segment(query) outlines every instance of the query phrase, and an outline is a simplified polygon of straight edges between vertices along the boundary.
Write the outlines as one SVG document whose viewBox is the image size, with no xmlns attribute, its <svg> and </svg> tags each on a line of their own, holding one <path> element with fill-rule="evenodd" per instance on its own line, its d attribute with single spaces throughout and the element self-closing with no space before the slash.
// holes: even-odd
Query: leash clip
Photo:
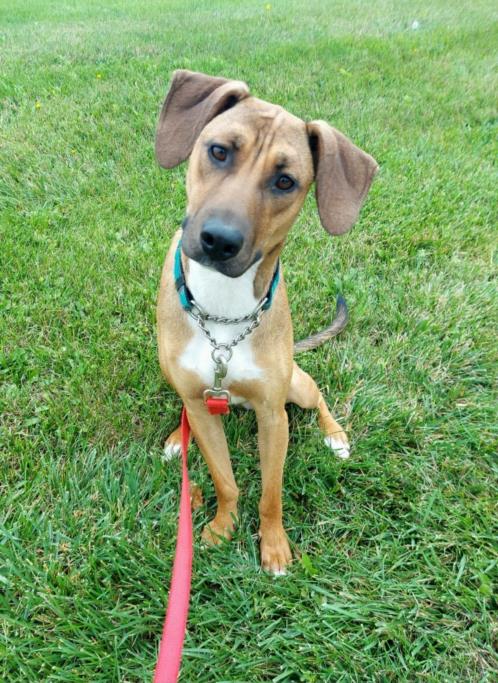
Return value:
<svg viewBox="0 0 498 683">
<path fill-rule="evenodd" d="M 215 362 L 215 366 L 213 387 L 203 392 L 204 401 L 210 414 L 229 414 L 230 391 L 222 388 L 222 379 L 227 375 L 227 363 L 231 356 L 231 349 L 227 349 L 230 353 L 228 358 L 223 357 L 222 353 L 215 354 L 216 351 L 220 351 L 222 349 L 214 349 L 212 355 Z"/>
<path fill-rule="evenodd" d="M 230 394 L 228 390 L 218 389 L 207 389 L 203 392 L 204 402 L 210 414 L 214 415 L 221 414 L 229 414 L 230 410 L 229 406 L 230 398 Z"/>
</svg>

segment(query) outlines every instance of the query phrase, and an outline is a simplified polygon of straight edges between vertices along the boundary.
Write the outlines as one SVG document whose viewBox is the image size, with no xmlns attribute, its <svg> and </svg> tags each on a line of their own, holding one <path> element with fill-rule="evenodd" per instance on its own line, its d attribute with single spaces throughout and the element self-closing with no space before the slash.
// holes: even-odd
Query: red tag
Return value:
<svg viewBox="0 0 498 683">
<path fill-rule="evenodd" d="M 210 414 L 214 415 L 223 414 L 229 414 L 230 410 L 229 406 L 229 402 L 227 398 L 223 397 L 218 398 L 214 397 L 209 398 L 205 399 L 205 403 Z"/>
</svg>

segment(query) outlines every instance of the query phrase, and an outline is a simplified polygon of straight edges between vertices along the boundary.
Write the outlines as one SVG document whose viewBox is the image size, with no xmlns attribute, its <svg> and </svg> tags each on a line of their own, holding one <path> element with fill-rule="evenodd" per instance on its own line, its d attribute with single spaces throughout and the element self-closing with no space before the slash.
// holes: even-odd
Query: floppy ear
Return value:
<svg viewBox="0 0 498 683">
<path fill-rule="evenodd" d="M 348 231 L 357 220 L 359 212 L 378 167 L 374 159 L 356 146 L 340 132 L 323 121 L 314 121 L 307 124 L 307 128 L 314 162 L 317 205 L 322 226 L 332 235 L 339 235 Z"/>
<path fill-rule="evenodd" d="M 159 164 L 166 168 L 171 168 L 182 162 L 190 155 L 195 142 L 201 131 L 209 121 L 238 102 L 249 94 L 248 86 L 240 81 L 232 81 L 186 70 L 178 70 L 173 73 L 172 81 L 161 111 L 156 134 L 155 153 Z"/>
</svg>

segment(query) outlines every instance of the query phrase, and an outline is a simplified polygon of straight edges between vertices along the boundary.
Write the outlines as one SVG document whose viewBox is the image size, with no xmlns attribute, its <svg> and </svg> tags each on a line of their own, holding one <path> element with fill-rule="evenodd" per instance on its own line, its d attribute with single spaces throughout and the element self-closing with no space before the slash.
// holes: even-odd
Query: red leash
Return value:
<svg viewBox="0 0 498 683">
<path fill-rule="evenodd" d="M 189 607 L 193 552 L 191 503 L 187 464 L 187 454 L 190 432 L 190 428 L 185 406 L 182 411 L 181 424 L 182 470 L 182 481 L 177 542 L 167 610 L 153 683 L 177 683 L 178 678 Z"/>
<path fill-rule="evenodd" d="M 187 456 L 190 434 L 190 427 L 185 407 L 183 407 L 181 419 L 182 480 L 177 542 L 167 609 L 153 683 L 177 683 L 180 668 L 183 644 L 185 635 L 189 606 L 191 583 L 193 548 L 192 520 L 190 494 L 190 488 L 187 465 Z M 206 399 L 206 405 L 210 414 L 229 414 L 228 398 L 213 398 Z"/>
</svg>

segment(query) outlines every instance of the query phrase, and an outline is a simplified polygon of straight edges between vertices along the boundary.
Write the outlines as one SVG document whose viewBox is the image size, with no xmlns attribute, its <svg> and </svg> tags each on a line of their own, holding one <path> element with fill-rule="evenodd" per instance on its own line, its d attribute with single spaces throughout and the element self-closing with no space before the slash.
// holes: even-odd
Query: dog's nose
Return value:
<svg viewBox="0 0 498 683">
<path fill-rule="evenodd" d="M 214 261 L 225 261 L 237 255 L 242 247 L 244 239 L 240 231 L 217 220 L 211 220 L 207 221 L 204 225 L 200 236 L 201 244 L 204 252 Z"/>
</svg>

